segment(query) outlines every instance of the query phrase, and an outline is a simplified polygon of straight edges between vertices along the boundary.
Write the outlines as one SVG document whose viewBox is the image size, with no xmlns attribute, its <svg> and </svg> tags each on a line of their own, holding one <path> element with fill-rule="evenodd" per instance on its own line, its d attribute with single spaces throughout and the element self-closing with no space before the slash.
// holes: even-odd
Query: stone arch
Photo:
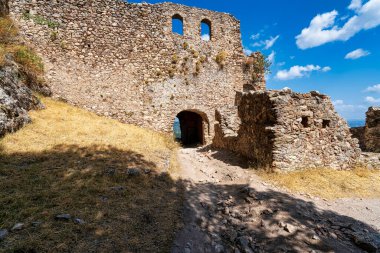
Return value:
<svg viewBox="0 0 380 253">
<path fill-rule="evenodd" d="M 206 18 L 201 21 L 200 28 L 201 39 L 205 41 L 210 41 L 212 37 L 212 24 L 210 20 Z"/>
<path fill-rule="evenodd" d="M 190 110 L 184 110 L 180 112 L 175 116 L 178 118 L 181 132 L 181 136 L 180 140 L 184 146 L 192 145 L 198 145 L 196 144 L 205 145 L 206 143 L 206 138 L 209 134 L 210 126 L 208 118 L 206 114 L 198 110 L 188 109 Z"/>
<path fill-rule="evenodd" d="M 172 17 L 172 33 L 181 35 L 182 37 L 184 34 L 184 22 L 183 17 L 179 14 L 174 14 Z"/>
</svg>

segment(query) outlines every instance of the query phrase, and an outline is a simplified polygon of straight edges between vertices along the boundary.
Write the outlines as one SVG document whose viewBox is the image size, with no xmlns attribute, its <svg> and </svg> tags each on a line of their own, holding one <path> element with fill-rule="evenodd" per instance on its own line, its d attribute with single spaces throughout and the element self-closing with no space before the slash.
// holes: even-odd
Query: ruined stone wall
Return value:
<svg viewBox="0 0 380 253">
<path fill-rule="evenodd" d="M 366 151 L 373 152 L 380 152 L 380 107 L 370 107 L 367 112 L 366 115 L 365 139 L 365 141 Z"/>
<path fill-rule="evenodd" d="M 118 0 L 96 0 L 88 1 L 68 0 L 64 1 L 54 0 L 10 0 L 10 10 L 27 42 L 33 45 L 44 57 L 47 78 L 51 84 L 53 93 L 71 103 L 119 120 L 163 131 L 172 131 L 172 124 L 176 115 L 183 110 L 199 111 L 203 113 L 204 120 L 208 125 L 208 140 L 213 132 L 214 110 L 222 105 L 233 104 L 236 90 L 242 90 L 244 85 L 252 83 L 251 76 L 244 68 L 245 57 L 242 48 L 239 21 L 230 15 L 170 3 L 154 4 L 131 4 Z M 172 33 L 172 17 L 175 15 L 182 17 L 184 32 L 183 36 Z M 211 24 L 211 41 L 201 41 L 200 29 L 202 19 Z M 259 83 L 259 89 L 265 89 L 265 83 Z"/>
<path fill-rule="evenodd" d="M 360 147 L 362 151 L 364 151 L 366 150 L 365 143 L 365 127 L 354 127 L 349 129 L 352 135 L 352 137 L 358 139 L 359 143 L 359 147 Z"/>
<path fill-rule="evenodd" d="M 254 92 L 243 93 L 238 106 L 238 113 L 241 123 L 235 139 L 228 139 L 221 135 L 215 135 L 216 147 L 228 148 L 247 157 L 256 163 L 258 167 L 265 167 L 287 171 L 304 168 L 327 167 L 338 169 L 345 169 L 355 165 L 360 155 L 360 151 L 357 140 L 352 138 L 347 123 L 336 113 L 329 97 L 315 92 L 303 94 L 293 92 L 289 90 L 276 91 Z M 220 121 L 216 126 L 225 124 Z"/>
</svg>

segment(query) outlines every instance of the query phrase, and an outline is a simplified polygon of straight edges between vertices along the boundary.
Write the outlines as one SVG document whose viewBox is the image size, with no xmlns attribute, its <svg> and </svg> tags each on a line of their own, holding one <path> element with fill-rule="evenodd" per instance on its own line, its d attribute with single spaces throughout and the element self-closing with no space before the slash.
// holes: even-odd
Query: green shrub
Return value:
<svg viewBox="0 0 380 253">
<path fill-rule="evenodd" d="M 46 25 L 50 28 L 58 28 L 60 24 L 57 22 L 46 19 L 44 17 L 37 15 L 33 15 L 29 13 L 25 12 L 24 14 L 23 12 L 23 18 L 27 20 L 32 20 L 37 24 L 42 25 Z"/>
<path fill-rule="evenodd" d="M 21 65 L 22 65 L 25 71 L 31 74 L 42 74 L 44 70 L 44 67 L 42 59 L 36 54 L 35 54 L 31 48 L 24 46 L 15 46 L 12 51 L 13 51 L 15 61 Z"/>
<path fill-rule="evenodd" d="M 254 52 L 248 57 L 246 62 L 245 64 L 246 69 L 250 70 L 251 72 L 251 77 L 254 82 L 259 81 L 263 78 L 264 75 L 270 73 L 270 69 L 271 63 L 267 58 L 265 55 L 260 52 Z"/>
</svg>

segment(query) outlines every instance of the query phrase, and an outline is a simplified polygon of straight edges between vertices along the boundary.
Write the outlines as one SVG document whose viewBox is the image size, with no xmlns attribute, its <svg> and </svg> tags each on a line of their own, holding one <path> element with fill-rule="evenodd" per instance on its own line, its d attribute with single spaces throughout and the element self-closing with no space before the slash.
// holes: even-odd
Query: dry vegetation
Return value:
<svg viewBox="0 0 380 253">
<path fill-rule="evenodd" d="M 262 171 L 258 173 L 260 177 L 269 182 L 282 187 L 286 188 L 291 191 L 297 193 L 303 193 L 328 199 L 344 198 L 349 197 L 380 197 L 380 170 L 372 170 L 361 168 L 357 168 L 351 171 L 339 171 L 328 169 L 312 169 L 301 171 L 286 173 L 269 173 Z"/>
<path fill-rule="evenodd" d="M 18 30 L 12 19 L 9 17 L 0 17 L 0 68 L 9 62 L 5 59 L 8 58 L 17 63 L 19 67 L 26 84 L 31 88 L 37 90 L 42 93 L 49 95 L 50 93 L 46 87 L 45 81 L 41 77 L 44 70 L 43 60 L 35 53 L 33 49 L 25 45 L 19 40 L 18 35 Z"/>
<path fill-rule="evenodd" d="M 165 172 L 176 169 L 176 152 L 177 146 L 171 138 L 154 132 L 101 117 L 58 101 L 45 98 L 43 102 L 48 109 L 30 112 L 33 122 L 15 134 L 8 135 L 0 141 L 0 227 L 9 229 L 18 222 L 25 223 L 25 229 L 11 233 L 0 245 L 0 251 L 19 252 L 168 252 L 175 232 L 180 225 L 182 202 L 182 187 Z M 76 224 L 72 221 L 55 221 L 56 215 L 68 213 L 74 218 L 84 219 L 85 224 Z M 143 171 L 139 176 L 132 176 L 127 173 L 129 168 L 138 168 Z"/>
</svg>

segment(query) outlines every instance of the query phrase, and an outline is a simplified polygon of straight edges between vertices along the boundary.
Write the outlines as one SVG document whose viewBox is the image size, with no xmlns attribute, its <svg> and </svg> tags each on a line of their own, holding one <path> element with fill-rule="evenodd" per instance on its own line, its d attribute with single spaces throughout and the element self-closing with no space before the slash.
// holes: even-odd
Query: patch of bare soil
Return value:
<svg viewBox="0 0 380 253">
<path fill-rule="evenodd" d="M 195 148 L 179 150 L 179 159 L 182 170 L 181 175 L 186 182 L 186 203 L 184 213 L 185 226 L 177 235 L 172 251 L 173 253 L 218 252 L 327 252 L 379 252 L 380 246 L 380 199 L 341 199 L 334 201 L 325 200 L 308 196 L 291 194 L 282 189 L 269 185 L 258 178 L 253 171 L 247 169 L 246 162 L 225 151 L 219 151 Z"/>
</svg>

